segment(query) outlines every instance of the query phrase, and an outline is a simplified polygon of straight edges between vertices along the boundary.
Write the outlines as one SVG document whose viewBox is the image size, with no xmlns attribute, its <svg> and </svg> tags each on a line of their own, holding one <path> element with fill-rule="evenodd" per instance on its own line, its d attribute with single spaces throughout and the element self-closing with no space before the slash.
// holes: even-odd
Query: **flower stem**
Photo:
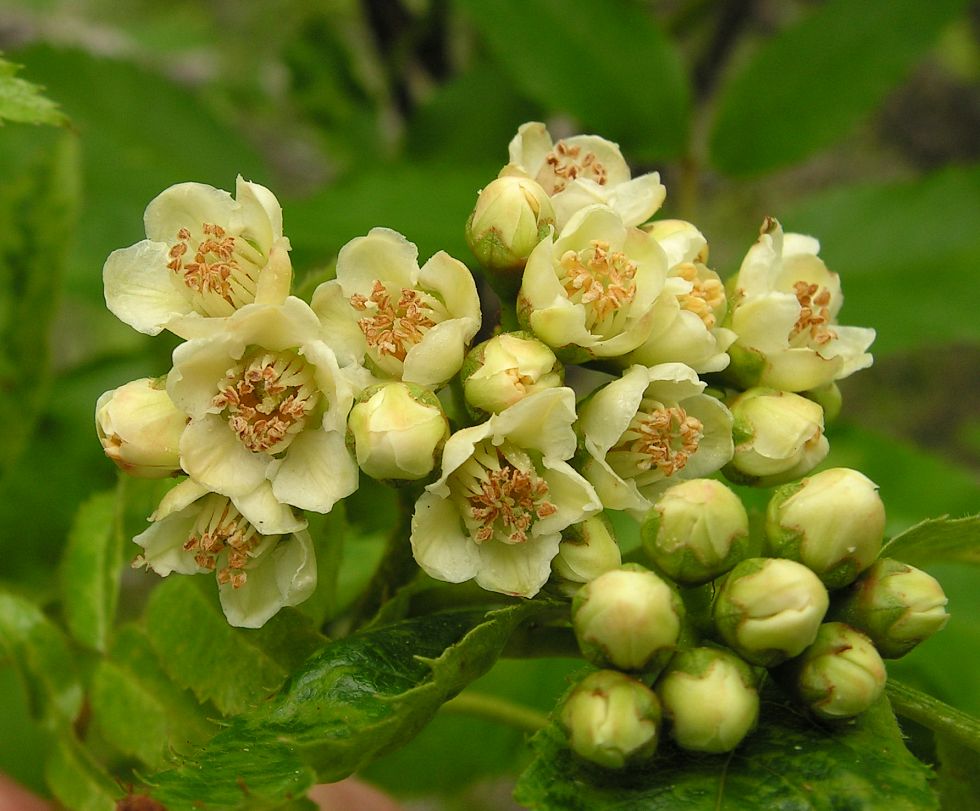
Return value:
<svg viewBox="0 0 980 811">
<path fill-rule="evenodd" d="M 442 705 L 442 710 L 449 713 L 470 715 L 505 724 L 530 733 L 536 732 L 548 723 L 547 716 L 531 708 L 514 703 L 494 695 L 473 691 L 466 691 Z"/>
<path fill-rule="evenodd" d="M 939 734 L 943 735 L 976 752 L 980 752 L 980 720 L 973 717 L 933 697 L 889 678 L 887 685 L 887 693 L 896 714 L 920 724 Z"/>
</svg>

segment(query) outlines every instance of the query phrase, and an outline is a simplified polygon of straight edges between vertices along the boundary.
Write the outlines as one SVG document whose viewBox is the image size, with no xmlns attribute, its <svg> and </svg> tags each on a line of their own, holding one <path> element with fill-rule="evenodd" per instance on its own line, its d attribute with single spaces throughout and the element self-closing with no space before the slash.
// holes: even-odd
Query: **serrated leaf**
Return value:
<svg viewBox="0 0 980 811">
<path fill-rule="evenodd" d="M 539 609 L 536 604 L 525 602 L 494 611 L 456 610 L 409 620 L 335 641 L 309 660 L 275 699 L 236 719 L 195 756 L 184 761 L 179 768 L 149 778 L 155 796 L 173 811 L 190 810 L 198 800 L 207 808 L 240 808 L 247 797 L 250 801 L 271 800 L 305 792 L 316 780 L 331 782 L 345 777 L 385 751 L 404 744 L 425 725 L 439 706 L 492 665 L 516 625 Z"/>
<path fill-rule="evenodd" d="M 43 719 L 47 726 L 58 728 L 65 726 L 75 719 L 81 707 L 83 697 L 74 659 L 65 636 L 43 613 L 38 607 L 29 601 L 5 591 L 0 591 L 0 651 L 13 660 L 26 687 L 33 714 Z"/>
<path fill-rule="evenodd" d="M 147 634 L 167 673 L 180 685 L 191 690 L 202 701 L 212 701 L 222 714 L 235 715 L 260 702 L 279 687 L 293 668 L 325 640 L 295 610 L 283 609 L 262 628 L 254 630 L 230 627 L 218 604 L 213 583 L 194 582 L 201 579 L 184 576 L 172 576 L 153 591 L 145 612 Z"/>
<path fill-rule="evenodd" d="M 43 88 L 15 75 L 21 67 L 0 57 L 0 124 L 5 120 L 16 122 L 34 124 L 63 125 L 67 123 L 67 118 L 54 102 L 43 95 Z"/>
<path fill-rule="evenodd" d="M 61 737 L 56 741 L 45 764 L 45 779 L 52 793 L 62 806 L 73 811 L 110 811 L 116 808 L 116 802 L 125 795 L 124 790 L 110 778 L 107 772 L 75 738 L 72 733 Z"/>
<path fill-rule="evenodd" d="M 580 120 L 583 126 L 621 144 L 646 159 L 677 157 L 684 149 L 688 132 L 689 90 L 679 56 L 647 10 L 626 0 L 597 4 L 583 0 L 464 0 L 459 5 L 486 40 L 494 57 L 523 91 L 549 111 L 570 113 Z"/>
<path fill-rule="evenodd" d="M 964 0 L 937 0 L 925 4 L 917 0 L 829 0 L 796 25 L 764 43 L 723 89 L 718 102 L 718 112 L 710 138 L 711 160 L 716 167 L 732 174 L 758 173 L 797 161 L 847 135 L 853 126 L 875 106 L 935 40 L 944 27 L 966 7 Z"/>
<path fill-rule="evenodd" d="M 936 563 L 956 562 L 980 565 L 980 514 L 954 519 L 946 517 L 925 520 L 891 539 L 882 549 L 881 556 L 893 558 L 917 567 L 921 567 Z"/>
<path fill-rule="evenodd" d="M 884 698 L 852 723 L 830 730 L 818 725 L 775 694 L 762 703 L 760 727 L 731 755 L 691 755 L 665 742 L 647 769 L 617 774 L 581 761 L 568 749 L 564 733 L 553 724 L 531 739 L 537 758 L 520 778 L 514 797 L 533 811 L 602 811 L 613 808 L 634 811 L 756 811 L 770 808 L 785 811 L 830 811 L 835 808 L 865 811 L 927 811 L 938 808 L 937 798 L 929 786 L 930 770 L 907 751 L 891 709 Z"/>
</svg>

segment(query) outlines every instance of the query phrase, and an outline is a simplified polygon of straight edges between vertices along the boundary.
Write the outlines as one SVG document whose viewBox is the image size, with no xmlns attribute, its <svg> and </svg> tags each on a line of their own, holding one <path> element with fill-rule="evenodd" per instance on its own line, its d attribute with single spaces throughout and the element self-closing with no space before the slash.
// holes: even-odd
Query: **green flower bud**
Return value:
<svg viewBox="0 0 980 811">
<path fill-rule="evenodd" d="M 885 524 L 885 510 L 875 484 L 860 472 L 846 468 L 832 468 L 810 476 L 797 483 L 779 488 L 771 499 L 767 510 L 766 531 L 769 547 L 773 555 L 799 561 L 815 572 L 829 589 L 841 588 L 851 582 L 875 560 L 881 548 Z"/>
<path fill-rule="evenodd" d="M 729 573 L 716 598 L 714 609 L 715 626 L 724 641 L 746 660 L 754 664 L 769 667 L 798 655 L 813 642 L 830 603 L 827 590 L 813 572 L 801 564 L 790 560 L 774 558 L 753 558 L 741 562 Z"/>
<path fill-rule="evenodd" d="M 579 590 L 572 603 L 572 621 L 581 650 L 588 659 L 600 666 L 609 666 L 626 671 L 653 670 L 663 666 L 672 654 L 680 634 L 684 608 L 680 598 L 668 584 L 655 574 L 635 564 L 627 564 L 620 568 L 604 573 Z"/>
<path fill-rule="evenodd" d="M 946 625 L 949 617 L 946 611 L 947 598 L 937 580 L 925 572 L 893 559 L 883 558 L 877 561 L 845 592 L 841 601 L 835 608 L 834 615 L 868 635 L 884 658 L 899 658 Z"/>
<path fill-rule="evenodd" d="M 767 487 L 800 478 L 822 461 L 829 450 L 829 444 L 824 434 L 823 411 L 818 404 L 797 394 L 766 388 L 753 388 L 737 397 L 730 406 L 734 419 L 733 437 L 735 442 L 734 458 L 723 470 L 725 476 L 736 483 L 763 486 Z"/>
<path fill-rule="evenodd" d="M 106 455 L 121 469 L 130 475 L 140 478 L 162 478 L 175 475 L 181 471 L 179 440 L 188 421 L 187 415 L 175 407 L 166 390 L 165 379 L 142 378 L 100 395 L 96 405 L 96 430 Z"/>
<path fill-rule="evenodd" d="M 842 395 L 838 385 L 833 382 L 805 392 L 804 396 L 820 405 L 824 413 L 825 424 L 832 424 L 839 416 L 842 409 Z"/>
<path fill-rule="evenodd" d="M 667 670 L 656 685 L 656 692 L 661 701 L 665 716 L 672 722 L 671 735 L 682 748 L 693 751 L 719 753 L 733 750 L 755 726 L 759 712 L 759 696 L 756 688 L 757 680 L 749 665 L 731 652 L 717 648 L 701 647 L 680 652 L 673 657 Z"/>
<path fill-rule="evenodd" d="M 568 735 L 571 749 L 581 757 L 606 768 L 620 769 L 628 765 L 649 761 L 657 748 L 661 718 L 660 704 L 655 694 L 643 684 L 623 674 L 609 670 L 600 670 L 585 677 L 566 698 L 558 719 Z"/>
<path fill-rule="evenodd" d="M 647 515 L 641 529 L 645 551 L 660 569 L 680 583 L 691 585 L 702 584 L 729 570 L 745 556 L 749 532 L 748 516 L 739 498 L 721 482 L 709 479 L 692 479 L 669 488 L 661 494 Z"/>
<path fill-rule="evenodd" d="M 370 387 L 362 393 L 353 407 L 348 418 L 347 441 L 362 471 L 379 480 L 416 480 L 424 478 L 433 470 L 442 447 L 449 434 L 449 425 L 438 398 L 429 390 L 417 385 L 400 382 L 389 382 Z"/>
<path fill-rule="evenodd" d="M 564 369 L 551 349 L 528 333 L 516 332 L 497 335 L 473 348 L 464 361 L 461 373 L 466 403 L 475 416 L 483 418 L 488 414 L 502 411 L 535 391 L 563 386 Z"/>
<path fill-rule="evenodd" d="M 601 513 L 569 527 L 563 532 L 557 556 L 552 560 L 552 570 L 563 590 L 572 597 L 582 585 L 605 573 L 622 565 L 621 552 L 608 519 Z"/>
<path fill-rule="evenodd" d="M 473 253 L 483 266 L 489 270 L 516 274 L 519 285 L 520 274 L 532 250 L 548 233 L 555 220 L 554 210 L 548 194 L 537 182 L 524 177 L 504 176 L 493 180 L 480 193 L 475 207 L 466 225 L 466 240 Z"/>
<path fill-rule="evenodd" d="M 801 702 L 816 715 L 830 720 L 854 717 L 869 708 L 882 694 L 886 680 L 886 671 L 883 661 L 870 639 L 852 627 L 838 622 L 830 622 L 820 626 L 816 639 L 798 659 L 787 665 L 787 672 L 793 675 L 793 686 Z"/>
</svg>

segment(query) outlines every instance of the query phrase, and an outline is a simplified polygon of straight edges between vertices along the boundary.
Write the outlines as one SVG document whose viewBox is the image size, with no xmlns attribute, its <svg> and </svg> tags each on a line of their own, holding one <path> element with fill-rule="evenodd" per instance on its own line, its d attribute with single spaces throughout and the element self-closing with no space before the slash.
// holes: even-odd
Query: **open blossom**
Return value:
<svg viewBox="0 0 980 811">
<path fill-rule="evenodd" d="M 118 318 L 143 333 L 155 335 L 165 328 L 186 339 L 207 333 L 215 324 L 209 319 L 224 318 L 249 303 L 280 303 L 287 297 L 291 280 L 288 240 L 283 236 L 282 211 L 272 191 L 238 177 L 234 200 L 229 193 L 197 182 L 173 185 L 150 202 L 143 217 L 147 239 L 109 255 L 103 270 L 106 305 Z"/>
<path fill-rule="evenodd" d="M 575 214 L 558 237 L 547 236 L 534 250 L 528 260 L 517 304 L 519 317 L 534 334 L 556 351 L 563 361 L 572 362 L 621 356 L 637 348 L 647 339 L 653 324 L 657 299 L 663 289 L 667 270 L 666 255 L 653 237 L 638 228 L 628 227 L 614 210 L 605 206 L 592 206 Z"/>
<path fill-rule="evenodd" d="M 608 205 L 619 213 L 626 225 L 633 226 L 645 222 L 660 208 L 667 194 L 658 173 L 650 173 L 634 178 L 617 144 L 595 135 L 577 135 L 554 142 L 545 125 L 539 122 L 528 122 L 519 127 L 518 132 L 509 144 L 509 164 L 500 172 L 501 176 L 514 175 L 528 177 L 540 184 L 551 197 L 558 229 L 562 228 L 578 210 L 594 204 Z"/>
<path fill-rule="evenodd" d="M 690 368 L 680 364 L 669 363 L 650 367 L 636 365 L 594 394 L 581 408 L 580 425 L 588 458 L 582 469 L 606 508 L 633 511 L 640 519 L 649 510 L 656 495 L 665 488 L 682 480 L 706 476 L 720 469 L 733 456 L 732 415 L 720 401 L 703 393 L 705 385 Z"/>
<path fill-rule="evenodd" d="M 356 376 L 364 369 L 340 369 L 332 349 L 323 342 L 319 321 L 306 303 L 291 296 L 281 305 L 250 304 L 229 317 L 223 331 L 182 344 L 174 351 L 174 367 L 168 378 L 168 391 L 174 403 L 191 418 L 180 440 L 181 465 L 190 476 L 213 491 L 232 498 L 245 496 L 269 479 L 275 496 L 286 505 L 327 513 L 336 501 L 357 489 L 358 469 L 345 444 L 346 420 L 355 395 L 364 381 Z"/>
<path fill-rule="evenodd" d="M 311 595 L 318 579 L 314 550 L 305 519 L 298 518 L 290 508 L 278 502 L 267 483 L 245 498 L 233 499 L 214 493 L 191 479 L 186 479 L 168 492 L 151 518 L 152 525 L 133 540 L 144 549 L 133 565 L 144 565 L 160 575 L 214 572 L 219 585 L 219 598 L 228 621 L 235 627 L 259 628 L 284 606 L 299 604 Z"/>
<path fill-rule="evenodd" d="M 342 248 L 337 259 L 337 278 L 318 286 L 311 302 L 342 363 L 365 362 L 378 376 L 431 387 L 443 385 L 460 369 L 467 346 L 480 327 L 481 315 L 474 279 L 465 265 L 440 250 L 419 269 L 417 247 L 395 231 L 376 227 L 363 237 L 356 238 Z"/>
<path fill-rule="evenodd" d="M 571 426 L 575 419 L 574 396 L 569 388 L 553 388 L 534 393 L 480 425 L 458 431 L 447 440 L 443 453 L 441 475 L 418 500 L 412 522 L 411 542 L 416 561 L 431 577 L 454 583 L 475 578 L 481 588 L 527 598 L 535 595 L 549 578 L 551 562 L 558 552 L 562 530 L 601 509 L 593 489 L 566 461 L 575 452 L 576 440 Z"/>
<path fill-rule="evenodd" d="M 759 239 L 743 260 L 734 289 L 733 303 L 728 325 L 739 337 L 730 350 L 732 357 L 731 375 L 743 386 L 762 385 L 795 392 L 818 388 L 872 365 L 872 357 L 867 351 L 876 336 L 873 329 L 838 325 L 837 316 L 843 302 L 839 277 L 828 270 L 818 255 L 819 243 L 811 237 L 795 234 L 784 234 L 777 220 L 766 218 Z"/>
</svg>

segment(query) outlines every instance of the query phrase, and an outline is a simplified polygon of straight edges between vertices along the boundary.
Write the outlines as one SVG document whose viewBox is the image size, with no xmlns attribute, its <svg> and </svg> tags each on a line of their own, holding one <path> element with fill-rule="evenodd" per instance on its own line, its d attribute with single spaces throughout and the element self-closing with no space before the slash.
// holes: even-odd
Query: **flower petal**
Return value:
<svg viewBox="0 0 980 811">
<path fill-rule="evenodd" d="M 454 318 L 435 325 L 424 334 L 421 341 L 410 348 L 406 354 L 402 369 L 401 377 L 403 381 L 430 387 L 439 387 L 448 381 L 462 366 L 467 344 L 478 328 L 479 323 L 469 318 Z"/>
<path fill-rule="evenodd" d="M 475 581 L 484 589 L 513 596 L 530 598 L 537 594 L 550 575 L 551 561 L 557 555 L 561 535 L 557 533 L 535 536 L 521 544 L 507 544 L 491 541 L 478 546 L 479 566 Z"/>
<path fill-rule="evenodd" d="M 227 227 L 237 206 L 229 193 L 201 183 L 188 182 L 174 185 L 165 190 L 150 202 L 144 213 L 144 223 L 147 237 L 152 240 L 172 244 L 176 242 L 178 231 L 186 227 L 197 239 L 203 234 L 202 225 L 206 223 Z"/>
<path fill-rule="evenodd" d="M 634 226 L 645 222 L 659 210 L 666 197 L 666 187 L 661 183 L 659 173 L 652 172 L 619 184 L 611 188 L 608 195 L 608 204 L 618 212 L 627 226 Z"/>
<path fill-rule="evenodd" d="M 213 491 L 231 497 L 246 496 L 257 488 L 265 479 L 269 458 L 266 454 L 250 452 L 244 447 L 225 421 L 217 415 L 210 414 L 198 419 L 192 419 L 185 429 L 180 441 L 181 465 L 190 476 Z"/>
<path fill-rule="evenodd" d="M 325 338 L 343 364 L 358 363 L 363 359 L 368 347 L 364 335 L 358 326 L 358 320 L 339 281 L 332 280 L 317 286 L 312 298 L 312 307 L 321 322 Z"/>
<path fill-rule="evenodd" d="M 233 498 L 234 505 L 245 518 L 261 535 L 284 535 L 297 532 L 306 528 L 308 524 L 306 519 L 298 516 L 289 506 L 279 501 L 275 496 L 270 481 L 265 481 L 248 495 Z"/>
<path fill-rule="evenodd" d="M 143 532 L 133 538 L 134 542 L 143 548 L 143 557 L 149 567 L 159 576 L 166 576 L 173 572 L 180 574 L 194 574 L 207 571 L 195 562 L 193 555 L 183 549 L 197 519 L 197 511 L 192 508 L 186 508 L 175 513 L 170 514 L 153 523 Z"/>
<path fill-rule="evenodd" d="M 370 294 L 374 281 L 381 280 L 403 288 L 413 288 L 419 273 L 417 247 L 398 232 L 387 228 L 375 227 L 365 236 L 355 238 L 341 248 L 337 261 L 337 277 L 347 297 L 355 293 L 366 295 Z"/>
<path fill-rule="evenodd" d="M 460 517 L 455 506 L 449 499 L 445 499 L 431 492 L 425 492 L 417 501 L 412 520 L 411 543 L 414 557 L 422 569 L 432 577 L 446 582 L 457 583 L 469 580 L 476 576 L 480 565 L 480 556 L 476 544 L 463 530 Z"/>
<path fill-rule="evenodd" d="M 145 240 L 127 248 L 113 251 L 107 259 L 103 269 L 104 294 L 107 308 L 122 321 L 142 333 L 152 335 L 159 334 L 172 318 L 191 312 L 191 305 L 171 279 L 171 272 L 167 267 L 167 244 Z"/>
<path fill-rule="evenodd" d="M 328 513 L 337 501 L 349 495 L 356 490 L 358 482 L 358 468 L 345 444 L 344 436 L 341 432 L 309 429 L 299 434 L 289 447 L 283 459 L 273 461 L 269 468 L 269 475 L 276 498 L 285 503 L 304 509 L 322 513 Z"/>
<path fill-rule="evenodd" d="M 559 459 L 568 459 L 574 454 L 577 441 L 572 425 L 576 418 L 574 392 L 567 386 L 534 392 L 491 418 L 494 441 L 496 445 L 508 439 L 520 448 L 539 450 L 543 456 Z"/>
</svg>

